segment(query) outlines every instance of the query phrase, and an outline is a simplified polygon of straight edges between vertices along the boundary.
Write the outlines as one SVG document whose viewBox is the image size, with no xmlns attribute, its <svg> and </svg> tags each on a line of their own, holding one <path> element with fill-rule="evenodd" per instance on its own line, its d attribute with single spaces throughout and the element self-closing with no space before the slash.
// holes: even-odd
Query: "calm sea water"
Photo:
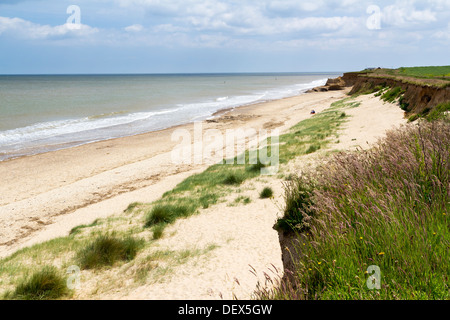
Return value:
<svg viewBox="0 0 450 320">
<path fill-rule="evenodd" d="M 0 76 L 0 161 L 11 158 L 75 146 L 96 141 L 154 131 L 185 123 L 207 119 L 218 110 L 297 95 L 315 86 L 324 85 L 328 77 L 335 77 L 340 74 L 288 73 L 290 74 L 229 74 L 169 75 L 73 75 L 29 76 Z"/>
</svg>

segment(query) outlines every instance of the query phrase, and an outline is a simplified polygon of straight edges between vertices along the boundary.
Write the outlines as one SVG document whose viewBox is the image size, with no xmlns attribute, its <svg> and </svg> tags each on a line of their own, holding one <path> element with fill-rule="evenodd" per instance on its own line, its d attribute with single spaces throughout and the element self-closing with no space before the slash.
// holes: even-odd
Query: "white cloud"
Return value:
<svg viewBox="0 0 450 320">
<path fill-rule="evenodd" d="M 437 20 L 436 15 L 437 13 L 428 9 L 422 10 L 418 10 L 415 8 L 414 1 L 408 0 L 410 1 L 398 1 L 394 5 L 390 5 L 384 8 L 382 12 L 382 18 L 383 22 L 389 25 L 398 26 L 400 27 L 409 25 L 414 24 L 435 22 Z"/>
<path fill-rule="evenodd" d="M 130 32 L 139 32 L 143 30 L 145 28 L 142 25 L 138 24 L 135 24 L 128 26 L 124 28 L 125 31 Z"/>
<path fill-rule="evenodd" d="M 57 39 L 72 38 L 87 39 L 97 45 L 121 45 L 125 43 L 137 46 L 206 47 L 224 47 L 258 45 L 269 48 L 277 41 L 283 41 L 291 46 L 306 45 L 319 47 L 321 42 L 345 47 L 353 43 L 364 43 L 383 36 L 383 44 L 391 44 L 409 40 L 416 42 L 426 42 L 428 38 L 448 39 L 446 27 L 450 8 L 450 0 L 397 0 L 393 1 L 351 0 L 197 0 L 98 0 L 110 5 L 106 20 L 109 26 L 99 29 L 84 25 L 78 30 L 72 30 L 66 25 L 54 26 L 37 24 L 18 18 L 0 18 L 0 35 L 9 35 L 23 39 Z M 368 30 L 366 23 L 369 16 L 366 11 L 368 4 L 377 3 L 381 8 L 382 30 Z M 111 20 L 117 21 L 120 28 L 109 28 Z M 122 20 L 123 12 L 134 12 Z M 87 1 L 85 5 L 80 4 L 82 11 L 88 6 Z M 102 21 L 100 16 L 96 21 L 100 26 Z M 388 28 L 394 26 L 399 28 Z"/>
<path fill-rule="evenodd" d="M 437 39 L 444 40 L 450 40 L 450 22 L 449 22 L 446 29 L 436 31 L 432 36 Z"/>
<path fill-rule="evenodd" d="M 56 26 L 42 25 L 18 18 L 0 17 L 0 35 L 6 34 L 7 35 L 12 35 L 24 39 L 41 40 L 46 39 L 70 37 L 82 37 L 95 33 L 99 30 L 86 25 L 80 24 L 75 29 L 73 24 L 65 24 Z"/>
</svg>

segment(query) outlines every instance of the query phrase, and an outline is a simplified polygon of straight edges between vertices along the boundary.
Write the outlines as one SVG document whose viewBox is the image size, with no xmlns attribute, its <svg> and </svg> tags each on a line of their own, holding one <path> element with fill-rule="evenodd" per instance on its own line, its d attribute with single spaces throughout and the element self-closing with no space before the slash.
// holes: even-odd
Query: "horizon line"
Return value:
<svg viewBox="0 0 450 320">
<path fill-rule="evenodd" d="M 178 72 L 156 73 L 18 73 L 4 74 L 0 73 L 0 76 L 95 76 L 120 75 L 124 76 L 129 75 L 228 75 L 251 74 L 256 74 L 254 75 L 263 74 L 336 74 L 348 72 L 352 71 L 306 71 L 308 72 L 300 71 L 289 71 L 291 72 L 282 71 L 278 72 L 274 71 L 267 72 L 261 71 L 256 72 Z"/>
</svg>

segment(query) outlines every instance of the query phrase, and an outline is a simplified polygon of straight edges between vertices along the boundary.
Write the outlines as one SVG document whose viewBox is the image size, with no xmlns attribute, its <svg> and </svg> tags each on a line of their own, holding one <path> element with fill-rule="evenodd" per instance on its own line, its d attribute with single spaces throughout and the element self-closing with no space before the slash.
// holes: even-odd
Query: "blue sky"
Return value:
<svg viewBox="0 0 450 320">
<path fill-rule="evenodd" d="M 358 70 L 368 67 L 392 67 L 426 65 L 450 65 L 450 0 L 399 0 L 393 1 L 337 0 L 110 0 L 0 0 L 0 74 L 112 73 L 282 72 L 345 71 Z M 68 19 L 72 14 L 66 11 L 72 4 L 80 9 L 80 19 Z"/>
</svg>

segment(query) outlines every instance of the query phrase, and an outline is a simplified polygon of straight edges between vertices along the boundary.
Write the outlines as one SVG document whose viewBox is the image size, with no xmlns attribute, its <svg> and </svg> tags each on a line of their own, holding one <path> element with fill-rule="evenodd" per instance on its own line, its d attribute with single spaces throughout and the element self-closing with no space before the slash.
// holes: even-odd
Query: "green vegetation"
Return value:
<svg viewBox="0 0 450 320">
<path fill-rule="evenodd" d="M 246 181 L 259 177 L 262 170 L 271 165 L 280 166 L 281 172 L 285 164 L 299 156 L 325 147 L 336 140 L 340 124 L 347 120 L 345 109 L 357 107 L 360 105 L 349 98 L 333 104 L 330 108 L 303 121 L 291 128 L 289 132 L 279 137 L 279 143 L 272 146 L 270 137 L 267 146 L 257 150 L 257 156 L 262 153 L 270 158 L 273 150 L 279 150 L 279 163 L 266 164 L 259 161 L 253 164 L 249 164 L 250 153 L 248 149 L 244 154 L 245 164 L 238 164 L 238 158 L 211 166 L 203 172 L 189 177 L 170 191 L 164 194 L 162 198 L 150 204 L 132 203 L 121 215 L 95 221 L 91 224 L 79 226 L 73 229 L 69 236 L 56 239 L 20 250 L 6 259 L 0 259 L 1 294 L 8 292 L 11 299 L 16 288 L 28 275 L 40 272 L 43 267 L 51 265 L 62 273 L 70 266 L 77 265 L 82 269 L 94 270 L 87 273 L 91 280 L 100 277 L 102 285 L 97 290 L 107 287 L 116 287 L 116 283 L 108 282 L 101 271 L 105 267 L 114 268 L 119 272 L 134 275 L 140 281 L 145 281 L 145 274 L 151 274 L 156 278 L 163 275 L 170 270 L 170 263 L 174 263 L 172 259 L 143 262 L 144 256 L 149 254 L 155 241 L 163 236 L 165 228 L 180 218 L 185 218 L 222 201 L 230 194 L 239 190 Z M 238 199 L 238 204 L 247 204 L 251 202 L 251 197 L 241 195 Z M 41 295 L 41 299 L 56 297 L 56 295 Z M 175 259 L 182 261 L 186 261 L 177 253 Z M 141 238 L 149 240 L 135 240 Z"/>
<path fill-rule="evenodd" d="M 142 203 L 136 202 L 132 203 L 127 207 L 128 208 L 124 210 L 125 213 L 129 213 L 133 211 L 134 209 L 140 205 L 142 205 Z"/>
<path fill-rule="evenodd" d="M 165 224 L 158 224 L 154 226 L 152 230 L 153 232 L 153 240 L 157 240 L 161 238 L 164 234 L 164 230 L 166 226 Z"/>
<path fill-rule="evenodd" d="M 430 112 L 425 118 L 429 121 L 433 121 L 441 119 L 449 119 L 448 113 L 449 115 L 450 111 L 450 102 L 445 102 L 447 103 L 442 103 L 438 105 L 434 108 Z"/>
<path fill-rule="evenodd" d="M 314 185 L 312 181 L 307 181 L 303 178 L 293 178 L 285 189 L 285 207 L 283 217 L 278 219 L 274 227 L 275 229 L 286 233 L 307 231 L 309 227 L 308 221 L 304 221 L 304 217 L 310 217 L 315 214 L 311 207 L 313 204 L 312 196 L 313 198 Z"/>
<path fill-rule="evenodd" d="M 260 194 L 260 198 L 263 199 L 271 198 L 273 195 L 273 191 L 270 187 L 265 187 L 261 192 Z"/>
<path fill-rule="evenodd" d="M 173 222 L 180 217 L 187 217 L 193 213 L 195 209 L 193 206 L 177 205 L 164 204 L 159 204 L 154 206 L 148 214 L 146 218 L 145 227 L 151 227 L 155 225 L 162 224 L 169 224 Z"/>
<path fill-rule="evenodd" d="M 189 177 L 172 190 L 164 194 L 162 198 L 150 205 L 144 223 L 145 227 L 152 228 L 153 232 L 158 236 L 162 235 L 164 228 L 179 218 L 184 218 L 196 213 L 200 208 L 207 208 L 211 205 L 215 204 L 232 190 L 248 180 L 260 176 L 262 169 L 268 166 L 262 163 L 259 156 L 262 151 L 270 157 L 272 150 L 270 138 L 267 146 L 257 151 L 257 164 L 249 164 L 250 153 L 248 149 L 242 156 L 246 164 L 238 164 L 238 156 L 233 160 L 225 160 L 221 163 L 211 166 L 203 172 Z M 335 136 L 340 125 L 348 117 L 342 109 L 359 107 L 360 103 L 349 98 L 333 103 L 329 109 L 297 124 L 287 133 L 279 137 L 279 164 L 284 164 L 298 156 L 315 152 L 329 144 L 331 137 Z"/>
<path fill-rule="evenodd" d="M 61 298 L 69 293 L 65 279 L 60 275 L 56 268 L 46 266 L 41 270 L 21 280 L 16 287 L 15 291 L 11 293 L 7 293 L 5 297 L 6 299 L 29 300 L 55 300 Z"/>
<path fill-rule="evenodd" d="M 88 225 L 81 225 L 74 228 L 70 231 L 69 235 L 75 235 L 79 233 L 84 229 L 91 228 L 98 225 L 99 223 L 99 219 L 96 219 L 94 222 Z"/>
<path fill-rule="evenodd" d="M 244 181 L 244 177 L 243 177 L 238 174 L 233 172 L 234 173 L 229 173 L 223 181 L 224 184 L 227 185 L 239 185 Z"/>
<path fill-rule="evenodd" d="M 401 81 L 404 83 L 426 86 L 430 86 L 440 88 L 444 88 L 450 86 L 450 66 L 431 66 L 427 67 L 414 67 L 394 69 L 377 69 L 363 72 L 366 76 L 376 78 L 393 79 Z"/>
<path fill-rule="evenodd" d="M 429 66 L 427 67 L 405 67 L 397 69 L 397 74 L 402 75 L 415 77 L 422 78 L 438 78 L 446 80 L 450 80 L 450 66 Z"/>
<path fill-rule="evenodd" d="M 285 217 L 277 222 L 276 228 L 302 241 L 296 243 L 297 258 L 291 280 L 283 279 L 278 288 L 270 292 L 262 290 L 258 293 L 262 299 L 390 299 L 450 299 L 450 216 L 450 161 L 450 123 L 443 121 L 422 122 L 417 126 L 403 128 L 391 133 L 375 148 L 364 152 L 336 154 L 329 163 L 291 182 L 286 189 Z M 369 279 L 368 266 L 377 265 L 381 271 L 381 289 L 371 291 L 366 284 Z"/>
<path fill-rule="evenodd" d="M 242 196 L 240 196 L 235 199 L 233 204 L 232 205 L 232 206 L 243 203 L 242 204 L 246 205 L 250 203 L 251 203 L 251 201 L 250 197 Z"/>
<path fill-rule="evenodd" d="M 408 122 L 413 122 L 421 118 L 431 122 L 432 121 L 441 120 L 446 121 L 450 121 L 450 102 L 446 102 L 438 105 L 429 112 L 428 114 L 424 115 L 413 114 L 408 118 Z"/>
<path fill-rule="evenodd" d="M 387 102 L 393 103 L 396 100 L 405 92 L 401 87 L 397 87 L 387 90 L 381 97 L 381 99 Z"/>
<path fill-rule="evenodd" d="M 100 268 L 106 266 L 111 266 L 118 261 L 130 261 L 135 257 L 139 249 L 143 244 L 142 240 L 137 240 L 130 237 L 124 239 L 120 239 L 109 235 L 103 235 L 105 236 L 100 236 L 87 246 L 77 253 L 77 260 L 81 269 L 91 269 Z"/>
</svg>

